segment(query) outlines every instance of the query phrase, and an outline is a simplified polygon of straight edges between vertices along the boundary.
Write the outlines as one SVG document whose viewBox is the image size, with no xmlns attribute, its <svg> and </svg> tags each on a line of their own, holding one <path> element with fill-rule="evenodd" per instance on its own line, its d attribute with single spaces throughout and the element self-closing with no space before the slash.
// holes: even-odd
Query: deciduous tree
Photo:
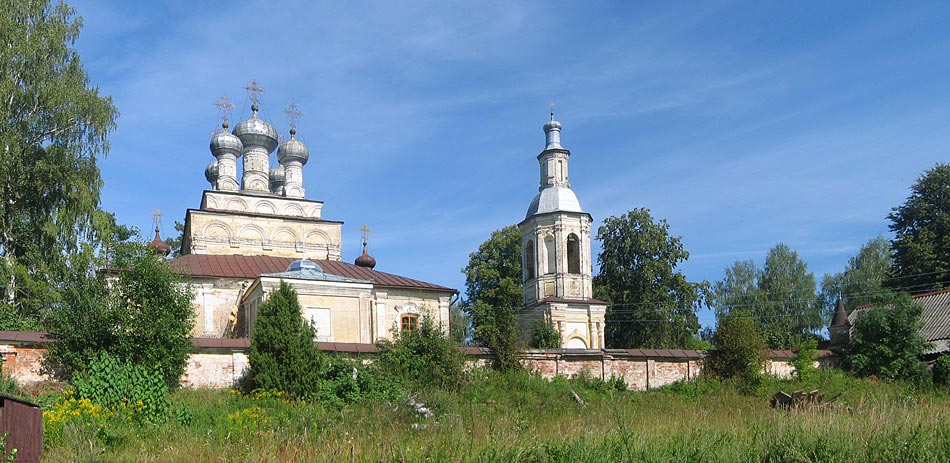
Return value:
<svg viewBox="0 0 950 463">
<path fill-rule="evenodd" d="M 815 304 L 816 286 L 813 274 L 808 272 L 806 263 L 789 247 L 782 242 L 769 250 L 759 283 L 760 290 L 767 299 L 756 313 L 768 347 L 775 349 L 789 349 L 814 336 L 824 325 L 821 308 Z"/>
<path fill-rule="evenodd" d="M 938 164 L 918 178 L 916 182 L 911 188 L 911 194 L 902 205 L 894 208 L 887 218 L 891 221 L 890 229 L 896 235 L 892 243 L 894 251 L 895 278 L 888 281 L 889 286 L 912 292 L 923 292 L 950 286 L 950 165 Z"/>
<path fill-rule="evenodd" d="M 823 275 L 822 283 L 818 303 L 821 307 L 825 320 L 829 321 L 834 311 L 838 298 L 841 298 L 847 311 L 850 312 L 859 306 L 882 301 L 884 283 L 889 277 L 893 269 L 893 253 L 890 242 L 883 236 L 877 236 L 863 245 L 857 255 L 850 258 L 848 264 L 843 272 Z"/>
<path fill-rule="evenodd" d="M 91 86 L 73 44 L 78 36 L 81 22 L 68 5 L 40 0 L 0 0 L 0 129 L 0 291 L 5 309 L 20 318 L 40 319 L 39 311 L 57 299 L 56 283 L 70 254 L 77 252 L 80 243 L 94 237 L 93 216 L 99 204 L 101 181 L 97 160 L 108 151 L 107 135 L 114 128 L 117 112 L 110 98 L 101 96 L 97 88 Z"/>
<path fill-rule="evenodd" d="M 912 299 L 906 293 L 895 296 L 889 303 L 881 303 L 859 313 L 852 332 L 849 348 L 848 361 L 855 373 L 866 376 L 871 375 L 892 379 L 920 380 L 925 377 L 926 368 L 920 358 L 927 344 L 919 333 L 922 323 L 920 318 L 922 311 L 921 307 L 913 303 Z"/>
<path fill-rule="evenodd" d="M 609 301 L 605 331 L 607 346 L 613 348 L 682 348 L 689 344 L 699 329 L 696 311 L 708 285 L 704 282 L 699 284 L 689 282 L 677 268 L 690 254 L 684 249 L 680 237 L 669 236 L 669 226 L 665 220 L 654 221 L 648 209 L 639 208 L 618 217 L 608 217 L 598 229 L 597 238 L 601 243 L 602 251 L 598 257 L 599 273 L 594 279 L 595 294 Z"/>
</svg>

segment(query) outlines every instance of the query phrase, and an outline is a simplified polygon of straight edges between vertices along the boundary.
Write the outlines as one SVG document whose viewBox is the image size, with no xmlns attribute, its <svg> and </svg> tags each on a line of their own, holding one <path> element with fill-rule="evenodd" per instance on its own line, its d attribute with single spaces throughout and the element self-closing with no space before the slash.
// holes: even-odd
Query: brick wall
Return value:
<svg viewBox="0 0 950 463">
<path fill-rule="evenodd" d="M 630 389 L 643 390 L 659 387 L 678 381 L 695 379 L 702 369 L 702 352 L 686 350 L 561 350 L 529 350 L 521 353 L 522 364 L 530 371 L 536 371 L 546 378 L 557 376 L 569 377 L 584 372 L 593 377 L 608 380 L 614 377 L 621 377 Z M 248 367 L 247 350 L 249 343 L 248 339 L 194 339 L 195 352 L 189 358 L 181 383 L 184 387 L 211 388 L 231 387 L 237 383 Z M 26 341 L 4 339 L 4 333 L 0 331 L 0 355 L 3 359 L 3 373 L 23 384 L 39 383 L 50 379 L 42 371 L 42 360 L 45 350 L 44 345 L 47 341 L 40 336 L 35 336 Z M 321 349 L 331 351 L 367 362 L 375 356 L 375 346 L 368 344 L 338 343 L 319 343 Z M 779 377 L 788 377 L 794 373 L 791 351 L 771 351 L 764 371 Z M 468 356 L 470 366 L 484 366 L 490 363 L 491 353 L 483 348 L 463 347 L 462 351 Z M 820 351 L 819 365 L 833 365 L 836 358 L 826 351 Z"/>
</svg>

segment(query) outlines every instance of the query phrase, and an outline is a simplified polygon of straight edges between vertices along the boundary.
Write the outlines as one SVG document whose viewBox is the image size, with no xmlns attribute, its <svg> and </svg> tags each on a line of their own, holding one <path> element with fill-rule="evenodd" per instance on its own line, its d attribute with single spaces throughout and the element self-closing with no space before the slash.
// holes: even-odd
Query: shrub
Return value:
<svg viewBox="0 0 950 463">
<path fill-rule="evenodd" d="M 950 355 L 945 354 L 938 358 L 934 363 L 932 371 L 933 382 L 938 385 L 946 386 L 950 385 Z"/>
<path fill-rule="evenodd" d="M 417 329 L 410 331 L 402 331 L 394 332 L 394 342 L 380 341 L 381 353 L 374 370 L 382 376 L 388 376 L 399 382 L 403 382 L 415 387 L 434 387 L 450 389 L 457 389 L 464 381 L 465 356 L 459 351 L 459 345 L 445 337 L 442 327 L 436 324 L 428 313 L 424 313 Z"/>
<path fill-rule="evenodd" d="M 913 303 L 909 295 L 903 294 L 892 298 L 890 303 L 873 307 L 860 313 L 855 323 L 849 348 L 848 362 L 854 373 L 860 376 L 874 375 L 883 378 L 919 381 L 925 378 L 926 368 L 920 357 L 927 344 L 919 334 L 922 323 L 920 319 L 922 308 Z"/>
<path fill-rule="evenodd" d="M 550 323 L 540 320 L 536 320 L 531 323 L 532 335 L 530 342 L 530 347 L 541 349 L 555 349 L 561 347 L 561 337 L 559 332 Z"/>
<path fill-rule="evenodd" d="M 67 379 L 86 370 L 91 362 L 101 353 L 106 352 L 133 363 L 158 368 L 167 387 L 174 388 L 178 386 L 192 348 L 190 336 L 194 314 L 191 291 L 171 269 L 140 244 L 128 246 L 114 263 L 116 271 L 109 284 L 104 284 L 96 278 L 79 275 L 63 289 L 63 304 L 50 311 L 47 328 L 56 341 L 50 345 L 48 359 L 56 371 Z"/>
<path fill-rule="evenodd" d="M 817 353 L 817 342 L 814 338 L 804 341 L 799 345 L 794 358 L 792 362 L 795 368 L 795 374 L 798 379 L 803 380 L 811 378 L 817 370 L 814 364 Z"/>
<path fill-rule="evenodd" d="M 737 315 L 726 315 L 719 320 L 713 340 L 716 349 L 710 352 L 705 359 L 705 371 L 717 377 L 725 379 L 736 378 L 743 381 L 755 382 L 760 375 L 765 361 L 765 344 L 762 336 L 751 320 Z"/>
<path fill-rule="evenodd" d="M 150 367 L 121 360 L 107 353 L 103 354 L 92 361 L 86 371 L 74 380 L 76 398 L 89 400 L 92 404 L 106 408 L 120 414 L 125 414 L 138 422 L 163 422 L 167 416 L 170 408 L 168 392 L 161 369 L 157 366 Z"/>
</svg>

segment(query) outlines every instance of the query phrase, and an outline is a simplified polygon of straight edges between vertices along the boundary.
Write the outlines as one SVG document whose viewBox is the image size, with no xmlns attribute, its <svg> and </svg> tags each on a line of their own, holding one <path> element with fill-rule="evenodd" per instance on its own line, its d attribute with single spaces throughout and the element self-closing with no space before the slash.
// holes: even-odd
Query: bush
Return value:
<svg viewBox="0 0 950 463">
<path fill-rule="evenodd" d="M 381 348 L 380 357 L 373 369 L 381 376 L 387 376 L 397 381 L 416 387 L 435 387 L 449 389 L 457 389 L 464 381 L 465 357 L 460 351 L 457 344 L 446 337 L 441 326 L 437 325 L 429 314 L 424 313 L 416 330 L 394 332 L 394 342 L 382 341 L 378 344 Z"/>
<path fill-rule="evenodd" d="M 795 368 L 795 375 L 800 380 L 805 380 L 811 378 L 817 370 L 814 364 L 817 353 L 817 341 L 813 339 L 809 339 L 804 341 L 799 345 L 794 358 L 792 362 Z"/>
<path fill-rule="evenodd" d="M 744 381 L 756 383 L 765 362 L 765 344 L 762 336 L 752 321 L 737 315 L 727 315 L 719 320 L 713 340 L 716 349 L 710 352 L 705 359 L 704 371 L 718 378 L 727 379 L 735 378 Z"/>
<path fill-rule="evenodd" d="M 88 399 L 92 404 L 109 409 L 117 413 L 125 413 L 136 421 L 158 423 L 164 421 L 168 414 L 170 406 L 167 389 L 161 369 L 157 366 L 149 367 L 124 361 L 106 352 L 91 361 L 86 371 L 74 380 L 75 392 L 77 399 Z"/>
<path fill-rule="evenodd" d="M 536 320 L 531 323 L 532 335 L 530 342 L 530 347 L 541 349 L 555 349 L 561 347 L 561 337 L 559 332 L 550 323 L 540 320 Z"/>
<path fill-rule="evenodd" d="M 919 359 L 928 343 L 918 334 L 922 324 L 920 317 L 923 309 L 913 303 L 909 295 L 903 294 L 893 298 L 889 304 L 873 307 L 860 313 L 854 326 L 849 348 L 848 362 L 854 373 L 860 376 L 877 376 L 883 378 L 916 381 L 922 381 L 926 376 L 926 365 Z"/>
<path fill-rule="evenodd" d="M 938 385 L 945 386 L 950 385 L 950 355 L 945 354 L 938 358 L 933 365 L 932 374 L 933 382 Z"/>
<path fill-rule="evenodd" d="M 122 258 L 114 262 L 116 274 L 106 285 L 93 276 L 77 275 L 63 290 L 63 304 L 50 311 L 47 329 L 56 340 L 50 345 L 48 359 L 55 371 L 67 379 L 86 370 L 94 359 L 104 352 L 139 365 L 156 366 L 161 372 L 166 385 L 170 388 L 177 388 L 192 348 L 190 335 L 194 316 L 191 291 L 169 267 L 140 244 L 134 244 L 123 250 Z"/>
</svg>

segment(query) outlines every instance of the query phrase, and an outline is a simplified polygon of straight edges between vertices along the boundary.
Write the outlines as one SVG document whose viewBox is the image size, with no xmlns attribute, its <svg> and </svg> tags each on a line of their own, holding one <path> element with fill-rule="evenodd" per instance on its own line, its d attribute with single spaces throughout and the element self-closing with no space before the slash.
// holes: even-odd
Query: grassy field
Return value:
<svg viewBox="0 0 950 463">
<path fill-rule="evenodd" d="M 946 462 L 950 453 L 950 392 L 851 378 L 836 372 L 823 372 L 809 382 L 768 380 L 753 391 L 742 395 L 733 385 L 709 381 L 681 384 L 649 392 L 619 391 L 602 382 L 582 379 L 546 381 L 526 373 L 506 374 L 479 372 L 460 391 L 421 391 L 415 396 L 435 413 L 427 420 L 405 403 L 362 403 L 341 407 L 287 400 L 279 395 L 264 393 L 245 395 L 230 390 L 183 390 L 172 393 L 172 417 L 158 425 L 138 424 L 127 419 L 127 414 L 111 412 L 69 397 L 68 392 L 36 397 L 50 409 L 45 415 L 47 440 L 44 461 L 279 462 L 295 461 L 440 462 L 800 462 L 907 461 Z M 789 391 L 800 388 L 842 393 L 835 407 L 825 411 L 782 411 L 769 408 L 768 397 L 778 389 Z M 572 400 L 572 389 L 588 404 L 582 405 Z"/>
</svg>

